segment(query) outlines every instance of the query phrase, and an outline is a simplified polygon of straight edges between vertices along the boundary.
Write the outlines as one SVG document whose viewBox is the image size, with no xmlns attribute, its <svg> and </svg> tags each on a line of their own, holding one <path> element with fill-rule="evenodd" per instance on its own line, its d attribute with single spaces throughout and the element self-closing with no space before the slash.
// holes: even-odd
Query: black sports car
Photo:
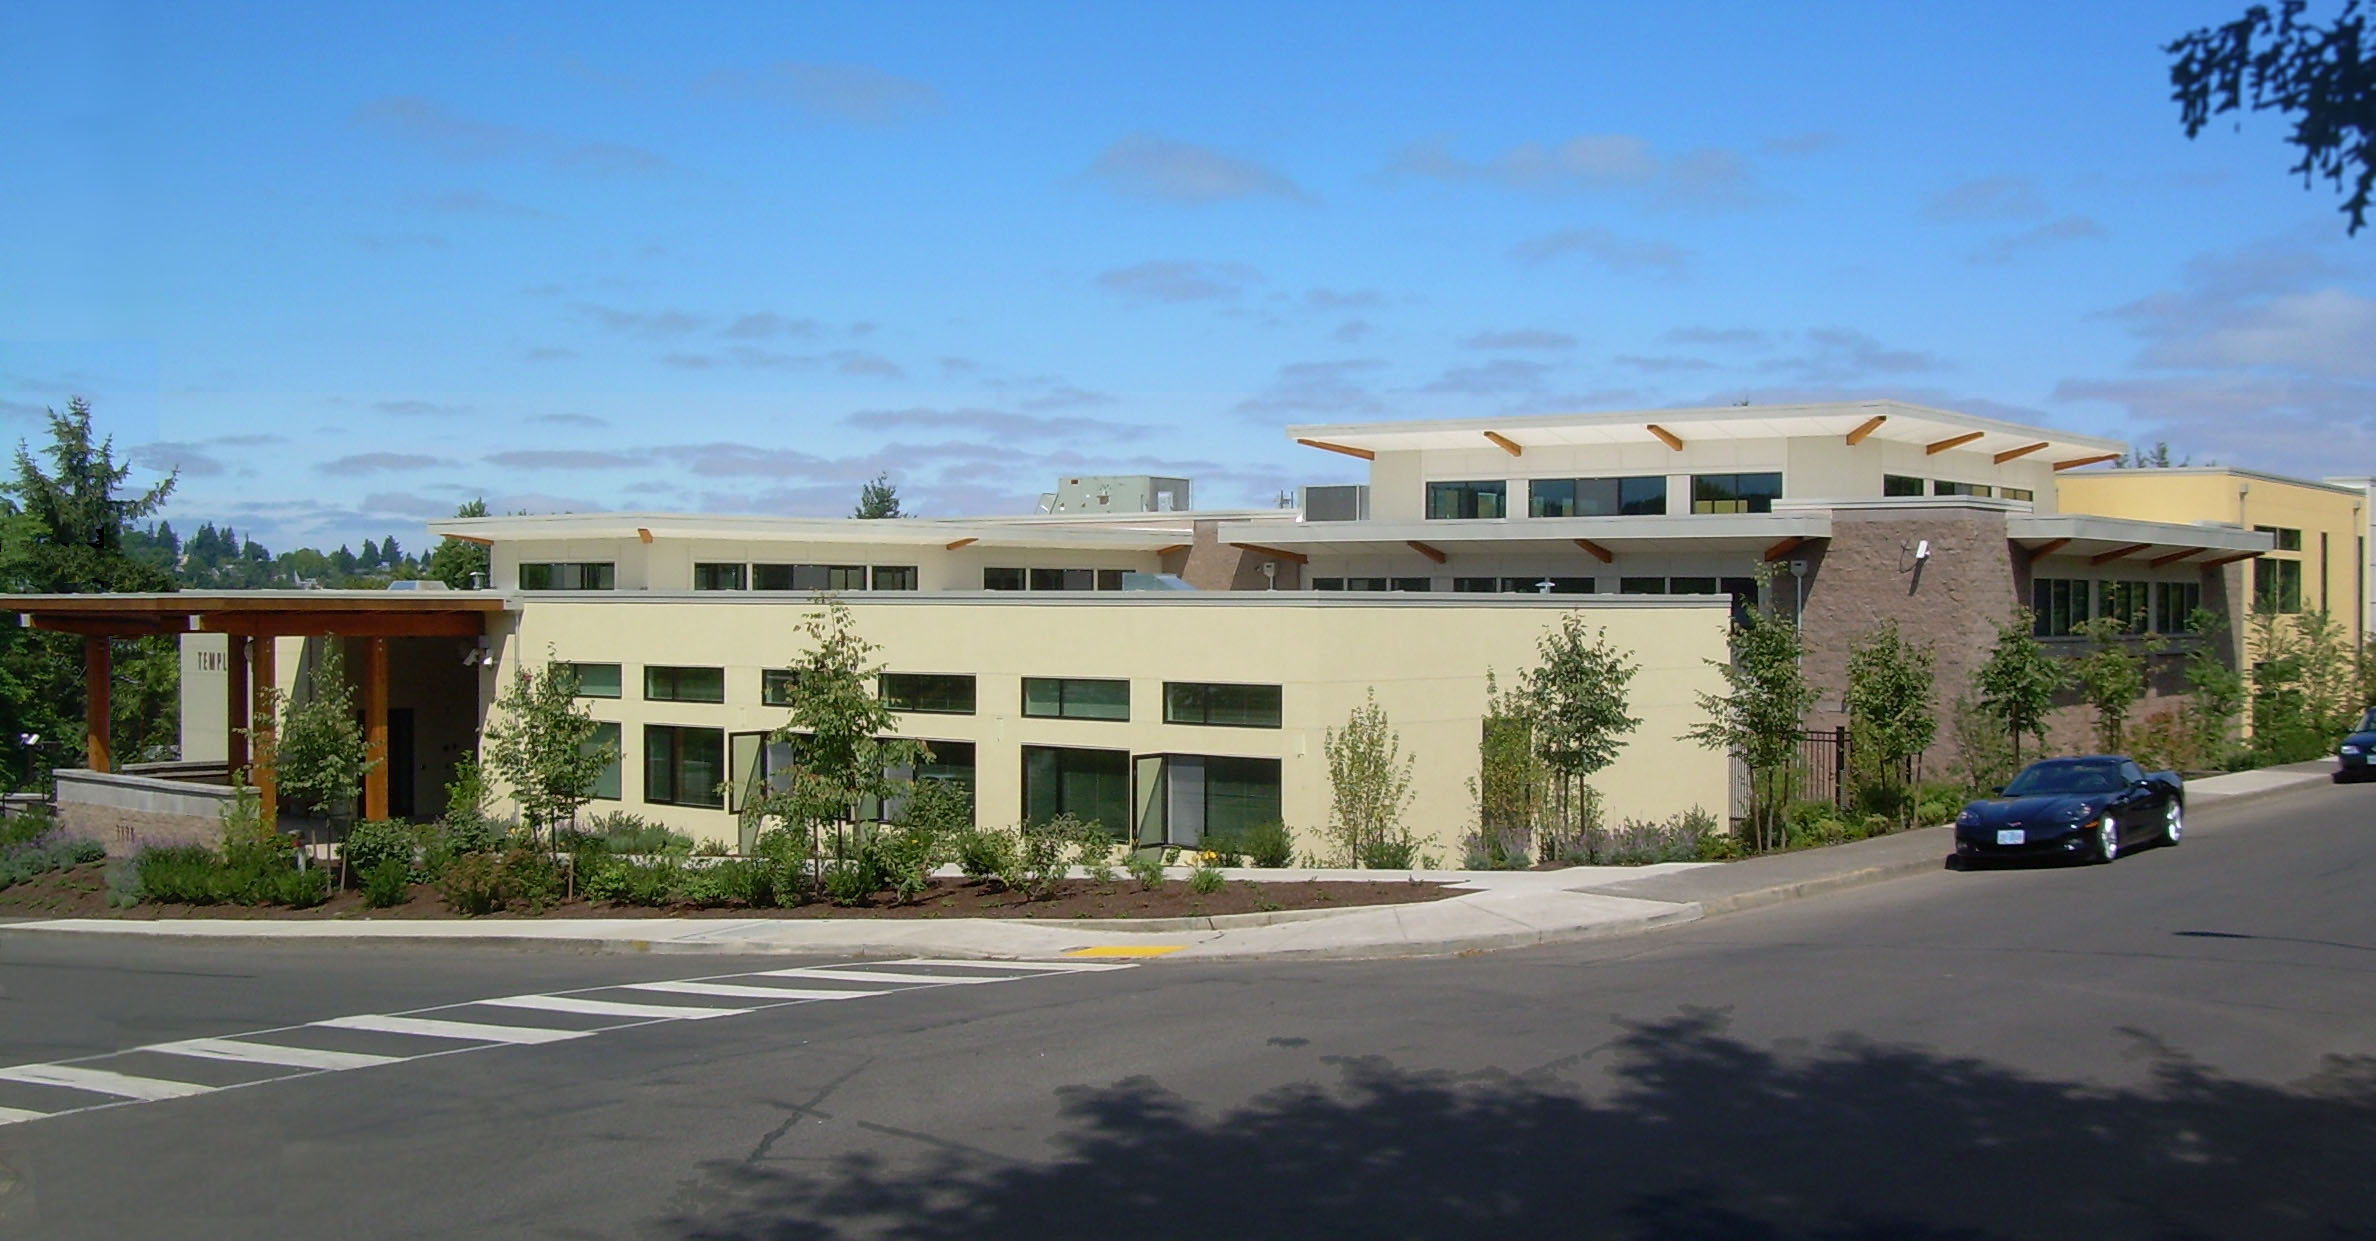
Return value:
<svg viewBox="0 0 2376 1241">
<path fill-rule="evenodd" d="M 1991 858 L 2080 858 L 2109 863 L 2131 844 L 2154 842 L 2175 845 L 2181 838 L 2184 794 L 2181 779 L 2172 771 L 2148 773 L 2126 756 L 2103 755 L 2045 760 L 2029 765 L 1993 799 L 1969 803 L 1957 818 L 1955 833 L 1957 857 L 1970 861 Z"/>
<path fill-rule="evenodd" d="M 2353 731 L 2338 746 L 2338 768 L 2334 777 L 2337 782 L 2364 780 L 2376 773 L 2376 707 L 2371 707 Z"/>
</svg>

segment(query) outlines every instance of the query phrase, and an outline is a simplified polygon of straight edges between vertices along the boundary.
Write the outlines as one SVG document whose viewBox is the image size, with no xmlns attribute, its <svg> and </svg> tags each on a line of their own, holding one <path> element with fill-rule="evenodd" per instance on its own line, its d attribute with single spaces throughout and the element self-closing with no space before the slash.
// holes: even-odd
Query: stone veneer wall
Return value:
<svg viewBox="0 0 2376 1241">
<path fill-rule="evenodd" d="M 1271 557 L 1245 551 L 1217 539 L 1218 520 L 1196 520 L 1193 524 L 1193 542 L 1187 549 L 1170 553 L 1163 558 L 1163 571 L 1177 575 L 1198 590 L 1229 591 L 1293 590 L 1302 588 L 1302 565 L 1291 561 L 1278 560 L 1275 580 L 1263 577 L 1261 565 L 1274 562 Z"/>
<path fill-rule="evenodd" d="M 57 829 L 66 836 L 93 839 L 105 846 L 111 856 L 127 856 L 149 845 L 219 844 L 221 836 L 220 811 L 234 796 L 228 785 L 194 784 L 126 773 L 103 773 L 80 769 L 63 769 L 55 772 Z"/>
</svg>

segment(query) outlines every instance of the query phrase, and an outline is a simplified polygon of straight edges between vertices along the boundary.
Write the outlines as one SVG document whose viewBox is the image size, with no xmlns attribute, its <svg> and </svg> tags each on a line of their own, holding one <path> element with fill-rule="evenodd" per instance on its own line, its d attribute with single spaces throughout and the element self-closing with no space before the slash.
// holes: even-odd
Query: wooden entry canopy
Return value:
<svg viewBox="0 0 2376 1241">
<path fill-rule="evenodd" d="M 274 638 L 285 637 L 364 638 L 363 682 L 364 730 L 368 757 L 379 760 L 365 776 L 362 817 L 386 818 L 389 805 L 387 760 L 388 639 L 402 637 L 479 638 L 486 633 L 488 615 L 505 610 L 502 597 L 472 592 L 304 591 L 0 596 L 0 611 L 15 612 L 22 626 L 84 636 L 89 765 L 95 771 L 113 770 L 109 727 L 111 639 L 201 633 L 227 634 L 230 644 L 226 706 L 230 768 L 235 772 L 250 766 L 250 731 L 268 754 L 273 734 L 272 696 L 277 684 Z M 277 813 L 277 784 L 267 759 L 250 774 L 268 819 Z"/>
</svg>

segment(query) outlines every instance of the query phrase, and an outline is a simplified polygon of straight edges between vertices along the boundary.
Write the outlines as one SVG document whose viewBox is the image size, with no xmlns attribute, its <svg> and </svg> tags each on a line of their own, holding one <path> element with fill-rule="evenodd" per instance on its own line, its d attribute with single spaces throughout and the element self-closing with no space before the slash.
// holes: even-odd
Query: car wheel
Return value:
<svg viewBox="0 0 2376 1241">
<path fill-rule="evenodd" d="M 2116 859 L 2120 850 L 2120 830 L 2114 818 L 2108 814 L 2102 819 L 2096 834 L 2095 845 L 2095 860 L 2100 863 L 2110 863 Z"/>
<path fill-rule="evenodd" d="M 2168 808 L 2160 843 L 2169 846 L 2174 846 L 2180 843 L 2183 831 L 2182 812 L 2182 804 L 2174 800 Z"/>
</svg>

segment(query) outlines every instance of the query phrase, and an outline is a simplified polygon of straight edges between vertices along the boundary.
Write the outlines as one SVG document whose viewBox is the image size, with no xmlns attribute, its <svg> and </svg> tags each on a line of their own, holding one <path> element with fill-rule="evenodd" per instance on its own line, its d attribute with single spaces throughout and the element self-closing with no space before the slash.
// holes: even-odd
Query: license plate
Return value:
<svg viewBox="0 0 2376 1241">
<path fill-rule="evenodd" d="M 2026 839 L 2026 831 L 2019 829 L 1997 830 L 1996 837 L 1996 843 L 2001 846 L 2015 846 L 2024 844 Z"/>
</svg>

